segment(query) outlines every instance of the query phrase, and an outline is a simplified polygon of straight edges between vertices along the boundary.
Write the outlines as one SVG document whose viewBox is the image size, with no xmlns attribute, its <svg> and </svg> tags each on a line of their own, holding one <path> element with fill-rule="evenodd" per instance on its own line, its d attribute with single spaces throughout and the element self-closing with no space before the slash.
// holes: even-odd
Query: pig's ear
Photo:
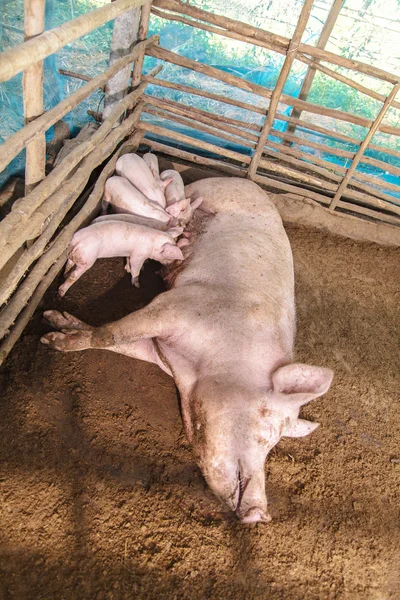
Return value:
<svg viewBox="0 0 400 600">
<path fill-rule="evenodd" d="M 173 244 L 167 243 L 165 243 L 161 251 L 162 256 L 166 259 L 169 260 L 183 260 L 183 256 L 182 252 L 179 247 Z"/>
<path fill-rule="evenodd" d="M 306 436 L 316 429 L 319 425 L 319 423 L 313 422 L 307 420 L 301 419 L 296 419 L 295 421 L 291 421 L 284 425 L 282 432 L 282 437 L 292 437 L 294 438 Z"/>
<path fill-rule="evenodd" d="M 162 190 L 165 191 L 166 187 L 173 181 L 174 177 L 175 176 L 173 176 L 161 181 L 161 177 L 159 184 Z"/>
<path fill-rule="evenodd" d="M 302 364 L 291 364 L 279 368 L 273 373 L 272 378 L 274 397 L 273 403 L 278 406 L 282 404 L 300 408 L 301 406 L 326 393 L 330 386 L 333 378 L 333 370 L 326 368 L 313 366 Z"/>
<path fill-rule="evenodd" d="M 167 230 L 169 231 L 165 232 L 174 238 L 176 238 L 183 233 L 184 229 L 183 227 L 173 227 Z"/>
<path fill-rule="evenodd" d="M 200 196 L 191 202 L 191 208 L 194 210 L 198 208 L 203 201 L 203 197 Z"/>
</svg>

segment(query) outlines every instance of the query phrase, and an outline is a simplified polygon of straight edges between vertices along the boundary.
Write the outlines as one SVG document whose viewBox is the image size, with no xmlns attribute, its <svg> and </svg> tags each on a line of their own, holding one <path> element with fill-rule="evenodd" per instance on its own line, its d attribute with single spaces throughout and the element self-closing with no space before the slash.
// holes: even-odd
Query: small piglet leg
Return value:
<svg viewBox="0 0 400 600">
<path fill-rule="evenodd" d="M 63 297 L 71 286 L 95 263 L 90 264 L 85 264 L 75 265 L 75 268 L 71 268 L 69 269 L 67 278 L 63 284 L 59 287 L 58 291 L 60 296 Z"/>
</svg>

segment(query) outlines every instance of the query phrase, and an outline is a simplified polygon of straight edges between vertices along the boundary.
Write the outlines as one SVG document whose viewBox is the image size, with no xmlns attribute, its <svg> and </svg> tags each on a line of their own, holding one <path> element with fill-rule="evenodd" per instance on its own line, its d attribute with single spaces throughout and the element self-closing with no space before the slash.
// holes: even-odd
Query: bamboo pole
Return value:
<svg viewBox="0 0 400 600">
<path fill-rule="evenodd" d="M 115 63 L 102 74 L 91 80 L 70 96 L 26 126 L 11 137 L 2 145 L 0 155 L 0 173 L 10 163 L 13 158 L 19 154 L 28 143 L 47 130 L 97 89 L 103 87 L 108 79 L 119 70 L 129 63 L 134 61 L 142 48 L 158 42 L 159 36 L 153 36 L 137 45 L 131 54 L 121 59 Z"/>
<path fill-rule="evenodd" d="M 25 125 L 42 115 L 44 110 L 43 97 L 43 62 L 39 61 L 29 67 L 24 71 L 22 84 Z M 43 133 L 26 146 L 25 179 L 25 194 L 29 193 L 45 176 L 46 148 L 45 134 Z M 24 37 L 25 41 L 32 39 L 44 32 L 45 0 L 24 0 Z"/>
<path fill-rule="evenodd" d="M 197 155 L 181 149 L 172 147 L 156 141 L 145 138 L 146 145 L 150 146 L 153 150 L 178 159 L 208 167 L 236 177 L 246 177 L 246 170 L 241 167 L 235 166 L 226 162 Z M 330 198 L 321 194 L 262 175 L 255 175 L 255 181 L 264 187 L 270 188 L 273 187 L 281 192 L 287 192 L 313 199 L 319 203 L 325 205 L 329 204 Z M 350 211 L 387 223 L 398 225 L 400 220 L 397 217 L 384 214 L 365 207 L 342 201 L 338 204 L 339 209 Z"/>
<path fill-rule="evenodd" d="M 190 26 L 232 39 L 251 44 L 285 55 L 286 51 L 285 46 L 279 46 L 261 41 L 239 33 L 235 33 L 226 29 L 219 27 L 208 25 L 182 17 L 172 13 L 168 13 L 152 8 L 153 14 L 169 21 L 181 22 Z M 312 69 L 317 70 L 336 80 L 346 84 L 356 90 L 370 97 L 384 102 L 385 96 L 376 92 L 341 74 L 323 65 L 318 62 L 308 58 L 304 53 L 298 52 L 295 59 L 302 62 Z M 393 102 L 392 106 L 400 109 L 400 102 Z"/>
<path fill-rule="evenodd" d="M 223 116 L 196 108 L 192 106 L 188 106 L 171 100 L 162 99 L 145 94 L 143 98 L 146 103 L 156 107 L 162 108 L 171 112 L 185 116 L 190 116 L 207 125 L 213 126 L 217 123 L 224 128 L 224 130 L 231 133 L 253 141 L 258 141 L 258 136 L 249 132 L 241 128 L 254 128 L 254 124 Z M 255 129 L 259 131 L 261 127 L 255 126 Z"/>
<path fill-rule="evenodd" d="M 392 89 L 374 122 L 361 145 L 353 160 L 351 165 L 343 179 L 329 207 L 333 211 L 337 205 L 337 204 L 348 184 L 370 141 L 375 133 L 378 129 L 380 124 L 390 107 L 393 100 L 397 94 L 400 88 L 400 82 L 399 84 L 394 85 Z"/>
<path fill-rule="evenodd" d="M 334 0 L 326 19 L 319 38 L 316 45 L 317 48 L 324 49 L 337 20 L 340 11 L 343 6 L 345 0 Z M 316 66 L 309 66 L 306 73 L 300 90 L 299 97 L 302 100 L 307 100 L 316 72 Z M 301 111 L 294 109 L 293 108 L 291 116 L 295 118 L 299 119 L 301 115 Z M 295 124 L 289 123 L 287 131 L 289 133 L 293 133 L 296 127 Z M 318 59 L 314 62 L 318 63 Z"/>
<path fill-rule="evenodd" d="M 256 27 L 219 15 L 213 14 L 177 0 L 153 0 L 153 6 L 187 15 L 199 20 L 219 26 L 222 29 L 242 34 L 255 40 L 265 41 L 268 44 L 283 48 L 286 51 L 289 45 L 289 39 L 283 36 L 277 35 Z M 395 84 L 399 81 L 399 76 L 386 71 L 359 61 L 342 57 L 322 49 L 306 44 L 300 44 L 299 48 L 299 52 L 306 54 L 320 60 L 328 62 Z"/>
<path fill-rule="evenodd" d="M 137 41 L 137 36 L 139 25 L 140 11 L 140 7 L 136 7 L 123 13 L 123 14 L 114 20 L 109 60 L 109 67 L 122 57 L 131 54 L 135 41 Z M 124 68 L 119 71 L 111 78 L 107 81 L 105 90 L 104 107 L 102 115 L 103 122 L 123 97 L 127 94 L 130 82 L 131 65 L 127 64 Z M 121 116 L 115 126 L 117 126 L 122 117 Z"/>
<path fill-rule="evenodd" d="M 142 5 L 141 9 L 140 22 L 138 32 L 138 42 L 145 40 L 148 34 L 149 23 L 150 19 L 151 7 L 151 1 L 146 4 Z M 138 86 L 141 80 L 142 76 L 143 65 L 144 59 L 145 54 L 144 49 L 142 49 L 134 64 L 132 75 L 132 81 L 131 85 L 133 89 Z"/>
<path fill-rule="evenodd" d="M 36 265 L 7 306 L 0 314 L 0 338 L 6 334 L 19 314 L 17 322 L 0 348 L 0 365 L 2 364 L 21 334 L 37 307 L 43 295 L 64 265 L 66 258 L 66 249 L 74 234 L 81 226 L 87 224 L 99 210 L 100 204 L 104 189 L 105 182 L 115 169 L 116 162 L 121 154 L 127 151 L 136 151 L 143 136 L 143 132 L 139 130 L 117 151 L 104 168 L 95 185 L 94 189 L 83 208 L 79 212 L 62 231 Z"/>
<path fill-rule="evenodd" d="M 144 4 L 150 0 L 115 0 L 115 1 L 78 17 L 40 35 L 0 54 L 0 82 L 7 81 L 17 74 L 61 49 L 66 45 L 83 36 L 109 21 L 114 19 L 128 10 Z"/>
<path fill-rule="evenodd" d="M 272 127 L 279 101 L 281 96 L 291 68 L 295 59 L 298 48 L 304 32 L 313 6 L 314 0 L 305 0 L 291 41 L 290 41 L 286 56 L 275 87 L 273 92 L 268 110 L 258 142 L 248 170 L 248 178 L 252 179 L 256 172 L 262 155 L 262 151 L 265 145 Z"/>
<path fill-rule="evenodd" d="M 184 57 L 160 47 L 147 48 L 146 54 L 153 57 L 200 73 L 223 82 L 227 84 L 269 99 L 273 96 L 271 91 L 261 86 L 220 70 Z M 318 114 L 331 117 L 340 120 L 369 128 L 372 124 L 371 120 L 343 111 L 328 108 L 304 101 L 282 94 L 280 102 L 289 106 L 292 106 L 314 114 Z M 393 135 L 400 136 L 400 128 L 380 125 L 379 130 Z"/>
<path fill-rule="evenodd" d="M 89 146 L 80 155 L 80 147 L 75 148 L 64 161 L 49 174 L 46 179 L 50 178 L 53 173 L 57 172 L 52 184 L 57 180 L 56 191 L 34 210 L 25 200 L 22 215 L 17 211 L 12 211 L 0 224 L 0 228 L 5 231 L 7 235 L 0 236 L 0 269 L 27 238 L 33 238 L 34 234 L 40 231 L 43 224 L 49 216 L 74 197 L 77 198 L 86 184 L 94 168 L 101 164 L 114 149 L 132 130 L 136 125 L 140 117 L 142 106 L 140 102 L 132 115 L 117 128 L 99 142 L 99 138 L 95 139 L 101 128 L 88 141 Z M 139 88 L 124 98 L 109 117 L 109 123 L 104 122 L 102 127 L 107 126 L 108 131 L 112 129 L 112 125 L 115 121 L 115 115 L 119 116 L 119 111 L 124 111 L 129 104 L 130 98 L 135 94 L 139 97 L 143 91 Z M 78 156 L 86 156 L 76 172 L 66 180 L 65 176 L 71 169 L 64 166 Z M 94 150 L 87 156 L 89 149 Z M 35 193 L 39 186 L 30 193 Z"/>
<path fill-rule="evenodd" d="M 212 93 L 196 88 L 147 76 L 143 76 L 143 80 L 153 85 L 175 90 L 213 100 L 262 115 L 265 116 L 265 109 L 249 103 L 242 102 L 220 95 Z M 294 119 L 285 115 L 277 114 L 275 119 L 286 122 L 292 121 L 296 123 L 299 128 L 315 132 L 314 131 L 341 141 L 359 146 L 362 140 L 348 136 L 342 133 L 319 126 L 304 120 Z M 368 148 L 397 157 L 399 152 L 386 147 L 370 144 Z M 253 123 L 252 125 L 246 124 L 246 127 L 250 128 L 256 131 L 260 131 L 261 127 Z"/>
<path fill-rule="evenodd" d="M 232 127 L 210 120 L 198 115 L 194 115 L 187 111 L 176 109 L 171 107 L 167 110 L 145 106 L 143 112 L 154 115 L 167 120 L 172 120 L 176 122 L 196 129 L 203 132 L 222 139 L 225 139 L 235 144 L 239 144 L 245 147 L 252 148 L 254 147 L 254 142 L 245 141 L 246 136 L 243 136 L 238 133 L 226 133 L 226 131 L 232 130 L 236 131 Z M 211 123 L 207 123 L 207 121 L 211 121 Z"/>
</svg>

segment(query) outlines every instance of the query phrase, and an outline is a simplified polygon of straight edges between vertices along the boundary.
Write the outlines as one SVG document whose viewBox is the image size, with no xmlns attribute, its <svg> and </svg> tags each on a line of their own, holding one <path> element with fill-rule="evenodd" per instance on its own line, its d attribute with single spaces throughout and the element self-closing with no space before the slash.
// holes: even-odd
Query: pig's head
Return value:
<svg viewBox="0 0 400 600">
<path fill-rule="evenodd" d="M 319 425 L 299 418 L 299 411 L 301 406 L 322 395 L 329 389 L 333 376 L 332 370 L 300 364 L 291 364 L 277 369 L 272 375 L 272 386 L 268 389 L 250 389 L 203 379 L 196 387 L 189 401 L 188 413 L 185 417 L 185 425 L 205 479 L 216 496 L 229 506 L 244 524 L 270 520 L 265 489 L 265 461 L 268 454 L 282 437 L 302 437 L 312 432 Z"/>
<path fill-rule="evenodd" d="M 167 212 L 173 217 L 181 224 L 187 224 L 192 218 L 195 209 L 199 207 L 204 198 L 200 197 L 191 201 L 190 198 L 185 198 L 174 203 L 166 208 L 166 212 Z"/>
</svg>

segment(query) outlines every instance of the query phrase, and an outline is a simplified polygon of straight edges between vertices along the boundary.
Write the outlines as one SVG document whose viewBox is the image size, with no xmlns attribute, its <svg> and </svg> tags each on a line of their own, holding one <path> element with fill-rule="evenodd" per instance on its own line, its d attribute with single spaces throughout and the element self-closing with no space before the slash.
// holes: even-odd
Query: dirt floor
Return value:
<svg viewBox="0 0 400 600">
<path fill-rule="evenodd" d="M 2 370 L 0 414 L 1 456 L 1 516 L 0 599 L 13 599 L 129 599 L 277 599 L 292 600 L 357 599 L 380 600 L 400 598 L 400 555 L 399 526 L 400 490 L 399 407 L 400 252 L 297 228 L 288 228 L 296 265 L 298 320 L 297 357 L 300 361 L 333 368 L 336 374 L 330 392 L 303 409 L 303 415 L 322 424 L 320 428 L 307 438 L 282 440 L 266 461 L 267 489 L 273 522 L 246 527 L 227 517 L 219 503 L 206 488 L 182 431 L 175 386 L 158 367 L 103 351 L 61 354 L 40 345 L 38 336 L 46 330 L 38 312 Z M 43 307 L 64 309 L 95 325 L 115 320 L 145 304 L 164 287 L 153 264 L 147 267 L 141 279 L 142 290 L 132 288 L 121 259 L 99 261 L 60 301 L 54 285 L 45 298 Z"/>
</svg>

